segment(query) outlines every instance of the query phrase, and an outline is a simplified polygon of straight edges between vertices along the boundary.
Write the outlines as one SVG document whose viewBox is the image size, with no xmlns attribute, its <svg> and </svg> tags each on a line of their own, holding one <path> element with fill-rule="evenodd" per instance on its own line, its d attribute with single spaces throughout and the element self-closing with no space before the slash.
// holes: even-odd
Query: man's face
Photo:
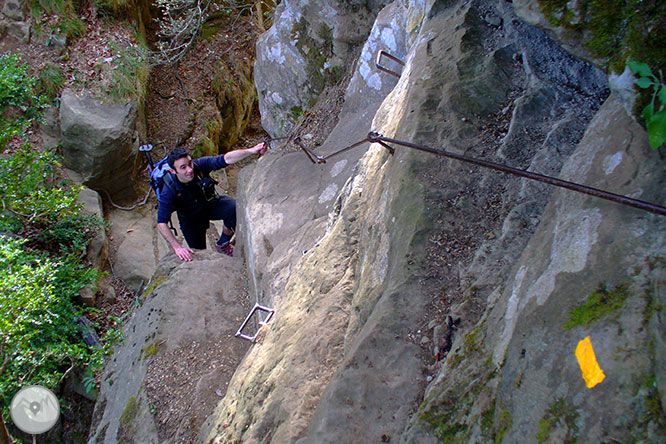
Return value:
<svg viewBox="0 0 666 444">
<path fill-rule="evenodd" d="M 192 181 L 194 177 L 193 163 L 191 157 L 187 156 L 179 159 L 174 162 L 174 167 L 172 171 L 176 174 L 178 180 L 182 183 L 188 183 Z"/>
</svg>

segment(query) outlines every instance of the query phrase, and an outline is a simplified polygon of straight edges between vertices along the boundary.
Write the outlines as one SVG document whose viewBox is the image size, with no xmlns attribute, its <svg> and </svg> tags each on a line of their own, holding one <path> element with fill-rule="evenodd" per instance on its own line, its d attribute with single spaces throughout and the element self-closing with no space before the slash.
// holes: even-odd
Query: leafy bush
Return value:
<svg viewBox="0 0 666 444">
<path fill-rule="evenodd" d="M 648 133 L 650 145 L 654 149 L 659 148 L 666 140 L 666 85 L 652 73 L 651 69 L 647 64 L 634 61 L 629 61 L 628 65 L 632 72 L 639 77 L 636 80 L 636 85 L 643 89 L 653 88 L 651 102 L 643 109 L 642 113 Z"/>
<path fill-rule="evenodd" d="M 0 55 L 0 149 L 2 149 L 10 139 L 20 133 L 38 117 L 44 105 L 44 101 L 34 93 L 36 80 L 27 75 L 27 65 L 20 63 L 19 55 L 14 54 Z"/>
<path fill-rule="evenodd" d="M 55 169 L 59 164 L 55 155 L 51 152 L 40 153 L 32 149 L 29 145 L 25 144 L 10 156 L 0 159 L 0 200 L 3 210 L 0 214 L 0 227 L 12 226 L 17 227 L 12 231 L 18 234 L 22 234 L 32 230 L 41 230 L 50 225 L 57 224 L 78 216 L 81 208 L 77 201 L 81 187 L 61 187 L 49 186 L 48 182 L 52 179 Z"/>
<path fill-rule="evenodd" d="M 98 349 L 85 344 L 79 319 L 84 310 L 73 302 L 85 286 L 94 286 L 101 274 L 87 267 L 81 261 L 82 254 L 90 240 L 102 226 L 97 218 L 84 215 L 77 200 L 81 188 L 56 182 L 58 158 L 52 151 L 42 153 L 25 144 L 0 157 L 0 403 L 6 410 L 0 412 L 0 441 L 7 440 L 2 421 L 12 397 L 20 388 L 30 384 L 40 384 L 56 390 L 66 374 L 73 368 L 93 368 L 101 365 L 104 353 L 109 352 L 110 344 Z M 4 151 L 9 141 L 40 117 L 43 98 L 35 94 L 36 79 L 28 76 L 26 67 L 19 64 L 18 55 L 0 56 L 0 150 Z"/>
<path fill-rule="evenodd" d="M 93 363 L 99 365 L 101 357 L 98 352 L 82 342 L 80 327 L 76 322 L 82 311 L 73 302 L 72 295 L 77 294 L 84 286 L 94 283 L 97 277 L 95 270 L 87 270 L 72 257 L 52 258 L 47 255 L 28 251 L 25 246 L 25 240 L 0 237 L 0 330 L 0 391 L 4 405 L 9 405 L 12 396 L 22 387 L 29 384 L 39 384 L 54 388 L 58 386 L 60 379 L 68 369 Z"/>
</svg>

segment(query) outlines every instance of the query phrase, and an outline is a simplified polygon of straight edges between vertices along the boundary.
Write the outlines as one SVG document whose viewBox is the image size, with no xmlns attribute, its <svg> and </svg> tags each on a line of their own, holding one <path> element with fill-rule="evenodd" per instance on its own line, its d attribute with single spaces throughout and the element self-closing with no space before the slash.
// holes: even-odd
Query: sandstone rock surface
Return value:
<svg viewBox="0 0 666 444">
<path fill-rule="evenodd" d="M 371 145 L 329 204 L 317 194 L 338 182 L 325 166 L 312 166 L 302 153 L 273 153 L 244 176 L 243 219 L 249 237 L 244 240 L 254 295 L 277 310 L 262 343 L 254 346 L 237 371 L 203 442 L 387 442 L 432 443 L 454 439 L 463 442 L 513 442 L 542 433 L 538 439 L 579 438 L 597 440 L 634 434 L 660 440 L 664 425 L 654 416 L 642 416 L 661 387 L 637 384 L 635 380 L 660 381 L 655 365 L 662 355 L 650 356 L 650 345 L 638 350 L 640 365 L 628 372 L 625 357 L 606 358 L 620 330 L 630 343 L 663 344 L 663 333 L 655 333 L 658 315 L 640 321 L 647 282 L 662 282 L 663 266 L 647 258 L 663 256 L 663 220 L 607 202 L 398 147 L 393 157 L 380 145 Z M 373 79 L 384 79 L 362 54 L 349 87 L 338 125 L 318 153 L 365 126 L 391 137 L 482 158 L 662 202 L 659 162 L 614 95 L 609 101 L 606 76 L 596 68 L 571 56 L 542 32 L 516 19 L 509 2 L 437 2 L 426 5 L 395 1 L 380 14 L 364 50 L 388 31 L 405 42 L 395 48 L 406 62 L 399 80 L 389 84 L 390 93 L 372 116 L 349 113 L 364 97 L 352 95 L 357 84 L 372 92 Z M 602 281 L 614 285 L 627 277 L 630 262 L 637 265 L 633 288 L 620 311 L 585 329 L 562 330 L 569 312 L 586 301 Z M 595 390 L 585 388 L 574 354 L 577 341 L 590 332 L 608 374 L 621 372 L 622 401 L 612 402 L 614 385 Z M 460 320 L 448 358 L 435 355 L 432 328 L 446 323 L 446 314 Z M 601 417 L 593 413 L 600 402 L 609 403 Z M 611 333 L 617 315 L 623 326 Z M 630 256 L 623 260 L 614 252 L 621 250 Z M 621 420 L 612 421 L 630 404 Z"/>
<path fill-rule="evenodd" d="M 292 129 L 297 118 L 314 103 L 325 86 L 339 81 L 344 71 L 349 65 L 355 52 L 364 42 L 378 12 L 388 2 L 384 0 L 339 2 L 326 0 L 317 2 L 288 0 L 281 2 L 275 11 L 274 25 L 260 37 L 257 47 L 257 60 L 255 64 L 255 79 L 263 127 L 273 137 L 284 136 Z"/>
<path fill-rule="evenodd" d="M 219 398 L 218 393 L 224 393 L 230 373 L 246 350 L 246 342 L 232 337 L 246 314 L 246 293 L 241 261 L 210 251 L 200 251 L 193 262 L 182 262 L 173 254 L 164 258 L 138 301 L 139 305 L 124 329 L 124 341 L 115 351 L 104 371 L 89 442 L 98 444 L 124 442 L 146 443 L 191 442 Z"/>
<path fill-rule="evenodd" d="M 273 150 L 240 175 L 238 247 L 245 255 L 251 299 L 274 308 L 276 314 L 237 367 L 224 396 L 200 430 L 196 443 L 318 443 L 392 442 L 427 444 L 442 442 L 558 442 L 665 441 L 664 419 L 666 342 L 663 323 L 666 264 L 665 221 L 657 215 L 395 144 L 393 154 L 379 144 L 363 145 L 316 165 L 292 145 Z M 663 159 L 648 146 L 646 133 L 628 114 L 617 94 L 610 94 L 605 73 L 568 53 L 545 33 L 516 18 L 511 2 L 457 1 L 416 2 L 396 0 L 378 12 L 347 87 L 338 123 L 321 145 L 311 148 L 322 157 L 366 137 L 370 129 L 398 140 L 501 163 L 657 203 L 665 201 Z M 141 382 L 150 371 L 137 344 L 163 339 L 170 328 L 151 325 L 158 318 L 171 327 L 212 300 L 175 302 L 166 295 L 183 290 L 175 277 L 216 266 L 205 251 L 194 263 L 176 265 L 171 255 L 160 265 L 175 271 L 160 285 L 151 283 L 141 314 L 147 321 L 133 320 L 128 327 L 136 332 L 108 369 L 103 389 L 109 412 L 96 425 L 96 436 L 134 436 L 135 442 L 170 442 L 150 411 L 149 390 Z M 290 34 L 302 17 L 334 28 L 328 2 L 316 9 L 308 1 L 281 3 L 275 28 L 266 35 L 260 69 L 277 68 L 293 55 L 294 70 L 300 66 L 298 42 L 282 38 L 279 53 L 275 33 Z M 306 100 L 293 84 L 306 81 L 306 73 L 287 72 L 259 96 L 268 131 L 277 136 L 289 125 L 284 112 Z M 574 351 L 581 340 L 589 337 L 606 380 L 587 388 Z M 399 79 L 375 70 L 373 57 L 383 47 L 406 62 Z M 177 328 L 166 355 L 158 347 L 156 362 L 163 362 L 188 342 Z M 121 371 L 129 382 L 128 389 L 110 387 L 108 371 Z M 207 293 L 215 278 L 205 272 L 195 280 Z M 292 101 L 270 103 L 261 97 L 279 91 Z M 120 424 L 123 410 L 132 418 L 133 429 Z M 569 323 L 581 311 L 590 322 Z M 596 298 L 602 300 L 601 309 L 589 308 Z M 171 430 L 186 430 L 179 422 Z"/>
<path fill-rule="evenodd" d="M 66 166 L 80 174 L 84 185 L 96 190 L 103 190 L 111 195 L 113 200 L 117 201 L 121 199 L 135 196 L 134 183 L 136 158 L 138 151 L 138 145 L 135 146 L 135 127 L 137 119 L 136 106 L 130 103 L 122 105 L 108 105 L 100 103 L 90 97 L 79 97 L 70 90 L 64 90 L 61 97 L 60 113 L 61 143 Z"/>
</svg>

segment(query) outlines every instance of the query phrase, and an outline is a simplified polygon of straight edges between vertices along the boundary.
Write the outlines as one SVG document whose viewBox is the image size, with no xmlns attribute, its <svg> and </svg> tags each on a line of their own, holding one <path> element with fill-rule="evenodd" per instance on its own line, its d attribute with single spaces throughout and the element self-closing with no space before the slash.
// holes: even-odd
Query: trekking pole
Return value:
<svg viewBox="0 0 666 444">
<path fill-rule="evenodd" d="M 154 164 L 152 158 L 151 153 L 150 153 L 153 148 L 154 147 L 150 144 L 144 144 L 139 147 L 139 151 L 143 152 L 145 157 L 148 164 L 149 173 L 153 173 L 152 172 L 154 168 Z"/>
</svg>

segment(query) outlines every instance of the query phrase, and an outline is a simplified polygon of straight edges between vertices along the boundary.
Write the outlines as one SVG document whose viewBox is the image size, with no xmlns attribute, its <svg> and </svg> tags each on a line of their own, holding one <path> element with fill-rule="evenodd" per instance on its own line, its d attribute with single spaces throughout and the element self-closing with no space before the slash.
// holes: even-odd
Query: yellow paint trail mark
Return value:
<svg viewBox="0 0 666 444">
<path fill-rule="evenodd" d="M 582 376 L 585 381 L 587 388 L 592 388 L 601 382 L 605 379 L 605 375 L 597 362 L 593 347 L 589 336 L 579 342 L 575 350 L 575 354 L 581 369 Z"/>
</svg>

